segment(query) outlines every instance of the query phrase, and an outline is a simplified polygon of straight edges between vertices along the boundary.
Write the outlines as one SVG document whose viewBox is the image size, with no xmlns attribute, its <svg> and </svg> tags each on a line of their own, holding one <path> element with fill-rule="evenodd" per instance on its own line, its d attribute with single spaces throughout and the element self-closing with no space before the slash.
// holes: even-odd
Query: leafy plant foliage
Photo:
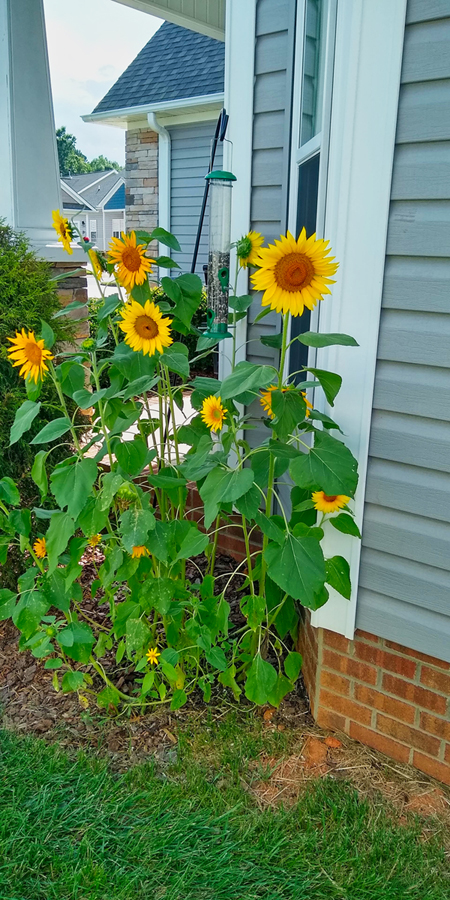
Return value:
<svg viewBox="0 0 450 900">
<path fill-rule="evenodd" d="M 125 299 L 117 273 L 117 294 L 103 298 L 91 318 L 91 336 L 56 366 L 49 361 L 49 378 L 31 385 L 11 424 L 10 442 L 14 447 L 25 438 L 36 451 L 31 474 L 41 499 L 32 512 L 21 504 L 21 488 L 8 475 L 0 480 L 0 555 L 4 563 L 11 545 L 23 552 L 26 566 L 15 591 L 0 592 L 0 618 L 11 618 L 21 632 L 21 646 L 54 670 L 55 689 L 80 692 L 84 705 L 94 699 L 103 708 L 165 703 L 178 710 L 198 687 L 208 702 L 215 682 L 255 703 L 278 705 L 295 684 L 303 661 L 295 649 L 302 607 L 315 610 L 327 602 L 330 588 L 348 599 L 351 591 L 349 564 L 341 555 L 326 560 L 321 543 L 330 524 L 348 538 L 360 536 L 349 505 L 357 487 L 357 462 L 343 442 L 329 432 L 338 425 L 308 401 L 304 387 L 283 380 L 288 338 L 288 315 L 284 316 L 281 337 L 270 345 L 281 351 L 279 368 L 242 361 L 235 365 L 236 341 L 232 341 L 232 371 L 221 381 L 198 374 L 198 363 L 210 352 L 196 324 L 204 299 L 202 281 L 195 275 L 161 276 L 161 288 L 151 288 L 147 278 L 129 290 L 134 305 Z M 220 529 L 238 512 L 246 546 L 244 595 L 240 606 L 246 625 L 238 630 L 230 621 L 227 588 L 242 564 L 227 579 L 215 577 L 215 562 Z M 159 351 L 121 341 L 121 327 L 139 303 L 142 321 L 155 310 L 170 320 L 171 336 Z M 88 546 L 101 548 L 91 594 L 108 612 L 99 623 L 85 613 L 80 583 L 81 563 Z M 248 406 L 258 398 L 266 412 L 267 437 L 260 446 L 251 448 L 245 439 L 255 422 Z M 332 405 L 341 386 L 340 376 L 314 368 L 315 383 Z M 159 239 L 176 256 L 178 240 L 162 229 L 136 234 L 140 245 Z M 303 341 L 311 346 L 354 345 L 353 338 L 337 334 L 318 336 L 307 334 Z M 92 408 L 92 432 L 83 443 L 72 408 Z M 203 553 L 207 556 L 207 572 L 194 582 L 186 578 L 186 561 Z M 51 350 L 63 315 L 60 310 L 49 323 L 44 321 L 37 330 Z M 230 329 L 248 311 L 251 296 L 231 297 Z M 176 416 L 186 390 L 190 388 L 194 417 L 179 427 Z M 124 667 L 135 672 L 132 696 L 122 692 L 117 674 Z M 191 518 L 187 500 L 191 487 L 197 488 L 202 504 L 201 517 Z M 45 386 L 52 385 L 52 421 L 34 428 L 49 403 Z M 73 450 L 70 458 L 55 460 L 52 449 L 69 439 Z M 290 504 L 282 503 L 281 481 L 290 489 Z M 170 257 L 157 259 L 160 270 L 176 265 Z M 251 537 L 261 535 L 261 551 L 252 552 Z M 103 259 L 101 268 L 114 278 L 114 265 Z"/>
</svg>

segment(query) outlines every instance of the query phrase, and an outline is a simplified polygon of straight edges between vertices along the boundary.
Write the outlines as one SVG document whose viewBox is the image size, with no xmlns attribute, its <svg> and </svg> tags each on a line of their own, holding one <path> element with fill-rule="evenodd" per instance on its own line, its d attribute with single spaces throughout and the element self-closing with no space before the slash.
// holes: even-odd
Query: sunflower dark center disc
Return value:
<svg viewBox="0 0 450 900">
<path fill-rule="evenodd" d="M 34 365 L 40 365 L 42 360 L 42 352 L 40 348 L 33 342 L 28 342 L 25 348 L 25 353 L 28 360 L 30 362 Z"/>
<path fill-rule="evenodd" d="M 141 316 L 136 319 L 135 324 L 135 329 L 138 335 L 142 338 L 147 340 L 155 338 L 158 334 L 158 326 L 156 322 L 151 318 L 147 316 Z"/>
<path fill-rule="evenodd" d="M 306 255 L 299 253 L 291 253 L 281 258 L 277 263 L 274 269 L 275 278 L 279 287 L 288 292 L 297 292 L 308 286 L 311 282 L 314 275 L 314 270 L 312 262 Z"/>
<path fill-rule="evenodd" d="M 326 495 L 324 494 L 322 499 L 328 503 L 332 503 L 336 501 L 337 497 L 337 495 Z"/>
<path fill-rule="evenodd" d="M 141 256 L 137 248 L 127 246 L 122 252 L 122 262 L 125 267 L 131 272 L 135 272 L 139 270 L 141 265 Z"/>
</svg>

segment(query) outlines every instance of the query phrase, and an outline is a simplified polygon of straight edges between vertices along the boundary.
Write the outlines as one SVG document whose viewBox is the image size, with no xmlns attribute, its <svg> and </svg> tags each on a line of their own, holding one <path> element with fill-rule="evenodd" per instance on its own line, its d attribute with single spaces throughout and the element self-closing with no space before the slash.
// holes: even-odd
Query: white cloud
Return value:
<svg viewBox="0 0 450 900">
<path fill-rule="evenodd" d="M 90 113 L 155 32 L 161 23 L 160 19 L 110 0 L 76 0 L 75 4 L 69 0 L 44 0 L 49 58 L 56 127 L 64 126 L 77 137 L 77 146 L 89 159 L 101 154 L 124 164 L 124 131 L 117 128 L 84 123 L 80 116 Z"/>
</svg>

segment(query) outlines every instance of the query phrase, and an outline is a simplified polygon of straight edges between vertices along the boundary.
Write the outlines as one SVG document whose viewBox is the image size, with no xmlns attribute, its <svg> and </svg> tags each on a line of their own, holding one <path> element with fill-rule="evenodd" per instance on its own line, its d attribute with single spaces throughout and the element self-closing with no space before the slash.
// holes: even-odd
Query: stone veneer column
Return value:
<svg viewBox="0 0 450 900">
<path fill-rule="evenodd" d="M 126 131 L 126 223 L 127 231 L 142 229 L 149 231 L 158 225 L 158 182 L 157 178 L 158 164 L 158 135 L 147 127 Z"/>
</svg>

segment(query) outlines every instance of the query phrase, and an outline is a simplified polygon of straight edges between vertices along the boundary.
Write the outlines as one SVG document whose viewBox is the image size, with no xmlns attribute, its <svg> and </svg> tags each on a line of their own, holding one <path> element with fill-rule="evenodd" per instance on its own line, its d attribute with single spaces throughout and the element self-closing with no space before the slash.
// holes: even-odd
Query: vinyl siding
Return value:
<svg viewBox="0 0 450 900">
<path fill-rule="evenodd" d="M 291 108 L 296 6 L 295 0 L 258 0 L 256 12 L 254 106 L 253 132 L 252 175 L 251 228 L 263 234 L 267 241 L 272 241 L 286 231 L 290 137 Z M 278 352 L 259 343 L 260 336 L 272 334 L 279 329 L 279 316 L 271 312 L 260 323 L 254 324 L 254 320 L 261 310 L 260 298 L 258 294 L 249 310 L 248 323 L 248 347 L 247 358 L 251 363 L 262 364 L 278 363 Z M 253 446 L 267 437 L 267 429 L 261 430 L 257 429 L 249 432 L 246 437 Z"/>
<path fill-rule="evenodd" d="M 357 627 L 450 662 L 450 0 L 409 0 L 408 4 L 387 243 L 387 251 L 374 396 L 357 611 Z"/>
<path fill-rule="evenodd" d="M 184 273 L 190 271 L 205 185 L 205 176 L 208 171 L 211 148 L 216 126 L 215 121 L 190 125 L 176 126 L 169 129 L 171 137 L 171 230 L 178 238 L 181 248 L 181 253 L 176 254 L 176 260 Z M 197 263 L 196 272 L 203 278 L 203 264 L 207 264 L 208 242 L 208 207 L 204 222 Z M 214 167 L 220 169 L 222 165 L 222 147 L 219 142 L 216 153 Z"/>
</svg>

